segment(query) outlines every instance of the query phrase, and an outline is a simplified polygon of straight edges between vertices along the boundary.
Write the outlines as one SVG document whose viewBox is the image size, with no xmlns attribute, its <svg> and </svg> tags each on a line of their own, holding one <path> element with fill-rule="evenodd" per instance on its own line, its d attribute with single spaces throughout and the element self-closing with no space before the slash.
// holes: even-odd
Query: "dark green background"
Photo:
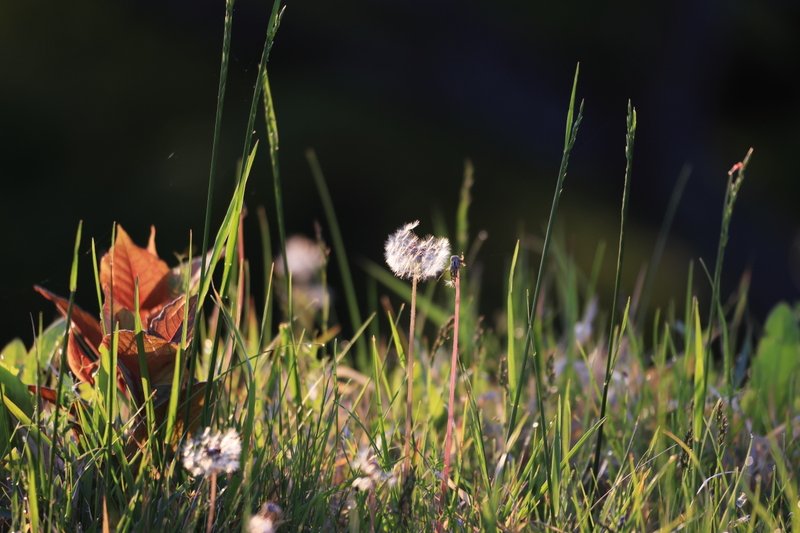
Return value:
<svg viewBox="0 0 800 533">
<path fill-rule="evenodd" d="M 752 145 L 757 150 L 734 218 L 724 288 L 731 290 L 746 267 L 753 268 L 752 309 L 758 317 L 780 299 L 797 299 L 800 287 L 797 152 L 800 147 L 798 63 L 800 10 L 793 2 L 619 2 L 607 8 L 601 2 L 289 1 L 269 66 L 278 114 L 288 230 L 313 235 L 313 220 L 325 221 L 302 152 L 314 146 L 328 178 L 351 256 L 381 260 L 384 236 L 406 221 L 420 218 L 423 232 L 432 230 L 432 214 L 438 209 L 452 227 L 464 157 L 472 158 L 476 168 L 472 230 L 487 229 L 490 237 L 481 256 L 485 284 L 483 307 L 488 313 L 500 305 L 507 264 L 519 228 L 539 233 L 545 224 L 564 135 L 564 118 L 575 62 L 581 60 L 580 97 L 586 100 L 585 116 L 565 187 L 560 218 L 568 246 L 587 267 L 598 241 L 607 240 L 609 274 L 615 248 L 624 161 L 625 105 L 630 97 L 639 110 L 625 292 L 650 252 L 672 187 L 683 164 L 695 168 L 677 217 L 668 255 L 661 267 L 656 304 L 682 297 L 688 259 L 697 256 L 713 264 L 726 172 Z M 224 2 L 164 1 L 3 2 L 0 6 L 0 157 L 3 252 L 0 285 L 0 344 L 14 336 L 31 337 L 31 314 L 53 316 L 50 307 L 31 292 L 34 282 L 66 294 L 72 242 L 79 218 L 84 220 L 84 236 L 95 237 L 101 250 L 107 247 L 113 221 L 118 221 L 142 244 L 150 224 L 157 225 L 162 256 L 186 249 L 188 231 L 202 232 L 219 64 Z M 269 4 L 239 0 L 236 5 L 231 71 L 213 216 L 219 222 L 231 190 Z M 266 205 L 274 222 L 263 122 L 257 125 L 262 147 L 247 196 L 248 207 Z M 82 244 L 80 302 L 94 309 L 88 239 Z M 247 226 L 250 255 L 258 253 L 253 216 Z"/>
</svg>

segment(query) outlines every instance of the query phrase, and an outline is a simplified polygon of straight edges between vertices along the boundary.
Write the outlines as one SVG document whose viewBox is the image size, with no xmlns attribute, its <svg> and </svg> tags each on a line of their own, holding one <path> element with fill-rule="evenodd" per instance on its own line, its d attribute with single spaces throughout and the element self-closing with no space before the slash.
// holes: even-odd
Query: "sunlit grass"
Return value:
<svg viewBox="0 0 800 533">
<path fill-rule="evenodd" d="M 517 235 L 506 272 L 480 272 L 481 221 L 469 219 L 473 170 L 467 162 L 463 184 L 454 183 L 453 194 L 460 199 L 449 240 L 464 263 L 457 276 L 412 283 L 397 279 L 382 262 L 350 260 L 320 164 L 313 152 L 306 154 L 327 216 L 315 249 L 331 253 L 302 273 L 288 252 L 280 174 L 277 117 L 266 72 L 283 7 L 276 0 L 268 23 L 234 193 L 214 235 L 209 213 L 198 251 L 169 275 L 171 296 L 148 313 L 143 278 L 131 285 L 135 305 L 120 316 L 111 294 L 129 287 L 105 285 L 97 252 L 114 244 L 91 242 L 92 264 L 78 262 L 86 239 L 78 225 L 73 256 L 53 270 L 69 277 L 69 298 L 49 297 L 68 319 L 40 325 L 32 348 L 17 340 L 4 347 L 0 364 L 0 529 L 17 531 L 374 530 L 733 531 L 800 531 L 797 472 L 800 467 L 800 400 L 796 377 L 800 371 L 800 308 L 782 304 L 773 311 L 764 328 L 742 333 L 747 282 L 733 295 L 720 294 L 723 259 L 734 203 L 745 177 L 750 153 L 729 172 L 715 270 L 707 276 L 713 293 L 705 315 L 696 296 L 705 280 L 689 264 L 687 290 L 645 324 L 620 285 L 628 191 L 637 184 L 632 150 L 637 114 L 628 108 L 627 134 L 620 116 L 620 148 L 628 155 L 618 177 L 624 184 L 613 300 L 599 301 L 596 282 L 604 251 L 600 245 L 590 272 L 584 272 L 553 233 L 561 194 L 569 192 L 568 165 L 583 117 L 577 69 L 567 106 L 562 163 L 553 162 L 554 198 L 540 248 L 530 247 L 530 235 Z M 218 469 L 185 468 L 181 451 L 206 429 L 242 439 L 237 462 Z M 246 222 L 244 197 L 255 158 L 270 157 L 277 210 Z M 209 184 L 211 206 L 232 28 L 232 3 L 228 1 Z M 481 276 L 507 279 L 505 308 L 497 319 L 479 314 Z M 252 272 L 241 240 L 243 223 L 259 224 L 264 271 Z M 91 311 L 104 344 L 86 345 L 88 321 L 72 301 L 77 291 L 97 294 L 97 309 Z M 679 177 L 653 257 L 660 257 L 686 177 Z M 332 322 L 329 286 L 339 287 L 352 327 Z M 366 276 L 381 300 L 356 293 L 356 276 Z M 80 267 L 94 270 L 96 287 L 76 287 Z M 74 367 L 76 352 L 93 359 L 90 373 Z M 260 113 L 264 119 L 261 145 L 252 137 Z M 326 275 L 329 259 L 339 265 L 340 280 Z M 263 280 L 264 295 L 249 291 L 253 279 Z M 165 364 L 154 344 L 174 355 Z M 278 247 L 273 251 L 270 228 L 278 229 Z M 144 247 L 124 252 L 149 258 Z M 123 345 L 124 338 L 135 338 L 135 349 Z M 458 297 L 445 281 L 458 282 Z M 405 220 L 386 228 L 387 235 Z"/>
</svg>

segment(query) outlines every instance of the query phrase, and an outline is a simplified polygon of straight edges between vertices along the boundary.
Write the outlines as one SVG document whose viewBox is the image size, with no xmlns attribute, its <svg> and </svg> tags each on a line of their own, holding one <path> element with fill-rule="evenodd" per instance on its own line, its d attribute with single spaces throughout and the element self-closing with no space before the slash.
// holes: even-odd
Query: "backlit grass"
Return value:
<svg viewBox="0 0 800 533">
<path fill-rule="evenodd" d="M 295 241 L 284 226 L 276 109 L 269 86 L 268 58 L 281 21 L 282 5 L 276 0 L 267 28 L 235 188 L 223 221 L 206 220 L 201 239 L 186 235 L 194 256 L 180 265 L 162 266 L 139 234 L 132 245 L 120 244 L 127 234 L 116 226 L 114 242 L 96 243 L 77 229 L 74 255 L 54 270 L 69 278 L 70 294 L 63 299 L 41 290 L 65 318 L 40 322 L 31 348 L 16 339 L 3 348 L 0 366 L 0 529 L 18 531 L 341 530 L 566 531 L 800 531 L 798 487 L 800 420 L 800 306 L 778 305 L 762 327 L 746 327 L 747 282 L 735 294 L 720 293 L 728 228 L 752 153 L 729 170 L 714 269 L 707 277 L 688 264 L 686 293 L 650 316 L 642 306 L 658 273 L 651 267 L 643 294 L 626 294 L 620 283 L 624 262 L 625 215 L 629 190 L 638 186 L 633 147 L 637 115 L 629 105 L 626 137 L 620 115 L 620 180 L 624 183 L 613 299 L 603 302 L 595 289 L 604 247 L 599 245 L 594 268 L 584 273 L 553 233 L 561 194 L 569 194 L 568 165 L 584 114 L 577 69 L 567 106 L 563 159 L 553 162 L 555 193 L 540 247 L 531 247 L 529 235 L 516 235 L 507 272 L 480 272 L 481 221 L 469 219 L 474 169 L 467 163 L 462 184 L 452 184 L 460 203 L 448 232 L 459 265 L 441 264 L 442 278 L 399 280 L 379 259 L 351 262 L 319 159 L 310 150 L 306 156 L 327 217 L 317 240 Z M 244 220 L 244 198 L 254 159 L 270 157 L 277 211 Z M 212 204 L 232 29 L 232 0 L 227 5 L 207 202 Z M 477 307 L 483 278 L 507 279 L 506 306 L 499 319 L 481 316 Z M 243 223 L 260 226 L 264 271 L 252 271 L 241 240 Z M 686 177 L 679 178 L 653 257 L 660 258 Z M 97 294 L 98 309 L 81 311 L 73 302 L 76 292 Z M 344 295 L 338 304 L 354 326 L 336 323 L 329 287 Z M 94 271 L 96 287 L 76 287 L 79 268 Z M 358 276 L 365 277 L 379 299 L 356 292 Z M 241 446 L 215 444 L 214 433 L 238 437 Z M 342 278 L 327 276 L 330 261 L 336 262 Z M 79 262 L 79 251 L 91 247 L 92 261 Z M 263 280 L 264 294 L 249 290 L 254 279 Z M 458 361 L 450 404 L 452 360 Z M 270 228 L 277 228 L 278 246 L 273 250 Z M 710 302 L 696 298 L 710 286 Z M 406 221 L 385 228 L 387 235 Z"/>
</svg>

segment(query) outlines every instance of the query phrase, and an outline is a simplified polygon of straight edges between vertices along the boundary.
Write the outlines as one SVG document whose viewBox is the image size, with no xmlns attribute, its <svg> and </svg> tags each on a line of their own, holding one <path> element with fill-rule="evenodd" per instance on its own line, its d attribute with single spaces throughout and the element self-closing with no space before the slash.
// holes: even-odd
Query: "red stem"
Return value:
<svg viewBox="0 0 800 533">
<path fill-rule="evenodd" d="M 454 278 L 455 290 L 454 318 L 453 339 L 453 347 L 451 359 L 449 390 L 448 415 L 446 434 L 444 449 L 444 463 L 440 506 L 444 507 L 447 493 L 451 458 L 451 444 L 454 425 L 455 390 L 456 386 L 456 374 L 458 359 L 459 322 L 460 308 L 460 276 L 456 269 Z"/>
</svg>

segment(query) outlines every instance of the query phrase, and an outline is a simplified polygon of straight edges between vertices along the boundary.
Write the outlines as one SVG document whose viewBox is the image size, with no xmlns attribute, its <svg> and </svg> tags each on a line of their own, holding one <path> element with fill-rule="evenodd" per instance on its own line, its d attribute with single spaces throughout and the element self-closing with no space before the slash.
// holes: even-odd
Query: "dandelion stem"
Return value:
<svg viewBox="0 0 800 533">
<path fill-rule="evenodd" d="M 210 478 L 210 504 L 206 527 L 206 533 L 210 533 L 213 531 L 214 515 L 216 500 L 217 476 L 216 471 L 212 471 Z"/>
<path fill-rule="evenodd" d="M 404 454 L 405 461 L 403 470 L 405 475 L 407 476 L 411 466 L 411 459 L 412 449 L 411 442 L 412 438 L 413 422 L 413 353 L 415 333 L 416 303 L 416 294 L 417 290 L 418 276 L 412 277 L 412 287 L 410 317 L 406 368 L 407 372 L 407 406 L 405 434 L 406 438 L 404 448 Z"/>
<path fill-rule="evenodd" d="M 451 361 L 449 388 L 448 415 L 446 434 L 444 449 L 444 463 L 440 505 L 444 508 L 448 486 L 450 464 L 451 458 L 451 449 L 452 431 L 454 427 L 454 418 L 456 375 L 458 360 L 459 320 L 460 308 L 460 277 L 458 269 L 453 269 L 450 271 L 454 274 L 453 281 L 455 290 L 454 311 L 453 342 L 453 347 Z"/>
</svg>

